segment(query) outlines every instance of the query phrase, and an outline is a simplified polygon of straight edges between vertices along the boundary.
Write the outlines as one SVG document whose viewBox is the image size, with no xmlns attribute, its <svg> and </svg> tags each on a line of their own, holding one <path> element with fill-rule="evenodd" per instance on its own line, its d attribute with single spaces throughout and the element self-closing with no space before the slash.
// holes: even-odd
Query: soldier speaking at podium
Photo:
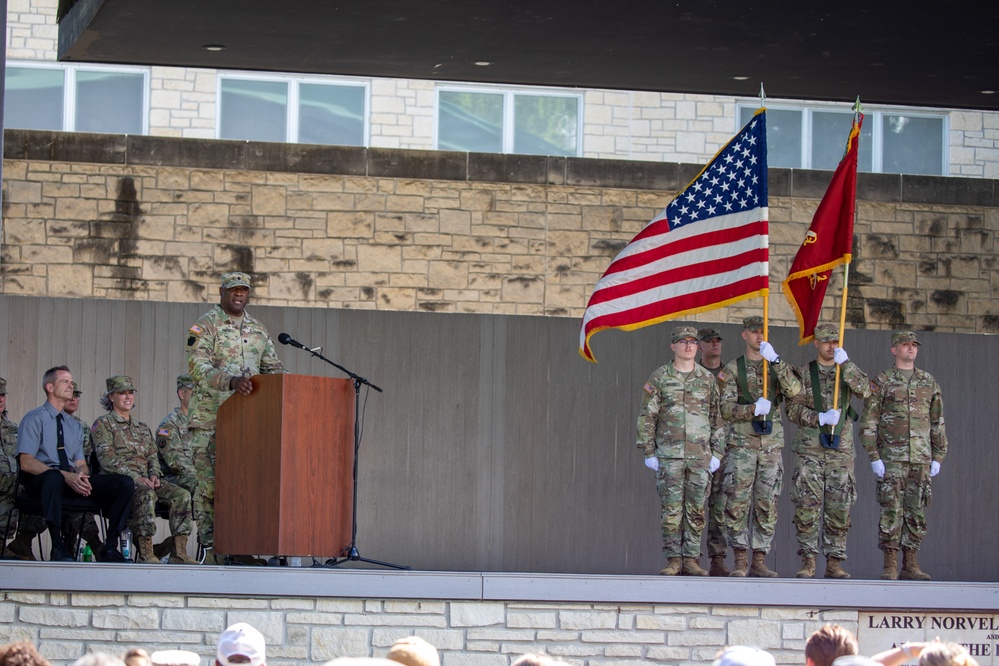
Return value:
<svg viewBox="0 0 999 666">
<path fill-rule="evenodd" d="M 236 391 L 248 396 L 253 389 L 250 377 L 257 374 L 276 374 L 286 371 L 277 356 L 274 343 L 265 327 L 245 311 L 249 298 L 251 283 L 250 276 L 242 272 L 230 272 L 221 276 L 220 302 L 200 318 L 188 331 L 186 345 L 189 372 L 196 385 L 189 405 L 192 454 L 197 476 L 197 491 L 195 495 L 195 514 L 199 519 L 199 536 L 206 553 L 205 564 L 222 564 L 222 558 L 213 551 L 214 537 L 215 438 L 216 416 L 220 405 Z"/>
</svg>

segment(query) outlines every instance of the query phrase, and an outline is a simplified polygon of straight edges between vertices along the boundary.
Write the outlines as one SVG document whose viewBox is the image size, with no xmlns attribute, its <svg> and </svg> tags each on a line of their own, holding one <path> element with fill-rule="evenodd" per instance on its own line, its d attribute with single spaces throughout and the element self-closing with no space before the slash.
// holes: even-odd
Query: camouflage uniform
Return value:
<svg viewBox="0 0 999 666">
<path fill-rule="evenodd" d="M 772 370 L 768 386 L 769 398 L 773 404 L 771 434 L 755 434 L 751 423 L 754 419 L 754 403 L 741 401 L 738 380 L 738 358 L 725 366 L 718 376 L 721 387 L 721 415 L 729 424 L 723 486 L 725 497 L 725 534 L 729 545 L 736 549 L 749 549 L 768 553 L 774 533 L 777 517 L 777 500 L 783 485 L 782 451 L 784 436 L 779 410 L 779 400 L 796 396 L 801 391 L 801 382 L 792 368 L 786 363 L 768 364 Z M 762 395 L 762 361 L 745 360 L 748 390 L 753 399 Z M 753 524 L 750 531 L 750 510 L 752 506 Z"/>
<path fill-rule="evenodd" d="M 848 413 L 852 394 L 864 400 L 870 395 L 870 379 L 856 364 L 848 360 L 840 366 L 841 384 L 839 399 L 842 428 L 838 449 L 825 448 L 820 445 L 819 413 L 832 408 L 837 365 L 825 366 L 816 362 L 820 384 L 822 403 L 816 407 L 813 393 L 810 363 L 799 367 L 804 389 L 785 406 L 789 420 L 799 426 L 792 444 L 792 452 L 796 454 L 792 482 L 791 498 L 795 506 L 794 522 L 799 555 L 817 555 L 820 523 L 822 527 L 822 554 L 846 560 L 846 541 L 850 523 L 850 510 L 856 498 L 854 463 L 855 458 L 853 426 Z"/>
<path fill-rule="evenodd" d="M 160 477 L 160 467 L 152 434 L 148 426 L 136 419 L 124 418 L 113 411 L 96 419 L 90 432 L 103 469 L 115 473 L 126 475 L 133 479 Z M 152 537 L 155 533 L 155 505 L 158 498 L 170 503 L 169 521 L 172 535 L 189 535 L 191 531 L 191 494 L 181 487 L 161 479 L 161 485 L 156 490 L 136 483 L 129 526 L 136 537 Z"/>
<path fill-rule="evenodd" d="M 186 489 L 194 495 L 196 488 L 196 474 L 190 444 L 192 435 L 188 429 L 189 416 L 183 412 L 181 408 L 177 407 L 161 422 L 157 430 L 156 435 L 160 466 L 164 473 L 163 478 Z"/>
<path fill-rule="evenodd" d="M 0 519 L 6 528 L 6 520 L 18 488 L 18 469 L 16 447 L 18 425 L 7 417 L 5 410 L 0 416 Z M 29 538 L 46 530 L 44 519 L 39 516 L 31 515 L 27 516 L 18 524 L 18 513 L 15 509 L 11 517 L 10 526 L 19 525 L 17 531 Z M 15 535 L 12 528 L 9 536 Z M 0 544 L 1 551 L 4 544 Z"/>
<path fill-rule="evenodd" d="M 220 305 L 216 305 L 189 329 L 186 347 L 189 371 L 196 384 L 189 406 L 191 446 L 198 487 L 195 497 L 196 512 L 199 517 L 199 538 L 205 548 L 213 548 L 215 471 L 215 425 L 218 408 L 233 392 L 229 388 L 231 378 L 284 372 L 284 366 L 277 357 L 273 341 L 263 325 L 244 311 L 241 323 L 237 325 Z"/>
<path fill-rule="evenodd" d="M 941 388 L 929 373 L 915 368 L 908 378 L 904 372 L 893 367 L 877 375 L 871 384 L 872 392 L 866 402 L 861 424 L 860 440 L 872 461 L 882 460 L 885 466 L 885 477 L 877 480 L 877 495 L 881 510 L 879 530 L 879 548 L 918 551 L 926 531 L 925 509 L 931 502 L 930 461 L 943 462 L 948 445 L 945 429 Z"/>
<path fill-rule="evenodd" d="M 724 505 L 723 480 L 726 461 L 723 456 L 718 456 L 721 462 L 720 466 L 711 476 L 708 499 L 707 520 L 707 549 L 709 557 L 713 557 L 727 554 L 727 544 L 724 533 Z M 721 335 L 715 329 L 705 328 L 698 331 L 698 336 L 701 341 L 706 341 L 716 337 L 721 339 Z M 705 368 L 717 378 L 724 365 L 720 365 L 715 368 Z M 719 420 L 718 425 L 727 433 L 728 426 L 721 417 L 719 412 Z"/>
<path fill-rule="evenodd" d="M 670 363 L 658 368 L 643 387 L 642 406 L 638 421 L 637 445 L 647 457 L 658 457 L 657 486 L 662 505 L 663 554 L 668 558 L 682 557 L 696 558 L 700 556 L 702 534 L 704 526 L 704 508 L 709 480 L 708 465 L 713 454 L 720 459 L 722 443 L 716 427 L 719 417 L 719 394 L 716 380 L 710 372 L 698 365 L 686 377 Z"/>
<path fill-rule="evenodd" d="M 18 424 L 7 417 L 7 413 L 5 409 L 0 415 L 0 517 L 6 529 L 8 512 L 12 509 L 13 501 L 19 488 L 18 479 L 17 446 Z M 44 519 L 39 516 L 28 516 L 19 524 L 17 523 L 19 515 L 16 509 L 11 515 L 10 526 L 18 525 L 17 534 L 28 540 L 47 529 Z M 0 376 L 0 395 L 7 396 L 7 381 Z M 6 536 L 13 536 L 14 529 Z M 3 550 L 4 543 L 0 543 L 0 550 Z"/>
</svg>

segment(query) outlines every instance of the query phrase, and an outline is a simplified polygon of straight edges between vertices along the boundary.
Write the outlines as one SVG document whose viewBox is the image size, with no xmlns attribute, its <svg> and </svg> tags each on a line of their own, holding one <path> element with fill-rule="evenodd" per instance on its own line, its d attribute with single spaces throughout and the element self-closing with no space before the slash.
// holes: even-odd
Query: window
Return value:
<svg viewBox="0 0 999 666">
<path fill-rule="evenodd" d="M 218 138 L 229 139 L 362 146 L 367 144 L 367 85 L 283 77 L 266 78 L 237 75 L 221 75 L 219 85 L 219 115 Z"/>
<path fill-rule="evenodd" d="M 858 170 L 868 172 L 942 175 L 946 173 L 946 116 L 938 114 L 880 110 L 866 110 L 860 137 Z M 818 108 L 768 107 L 768 165 L 774 167 L 834 170 L 842 157 L 853 116 L 853 112 Z M 744 125 L 759 107 L 740 104 L 739 111 L 740 124 Z"/>
<path fill-rule="evenodd" d="M 5 126 L 15 128 L 129 134 L 145 134 L 148 130 L 148 71 L 141 68 L 120 68 L 74 65 L 40 65 L 32 63 L 10 63 L 6 68 L 4 115 Z"/>
<path fill-rule="evenodd" d="M 493 90 L 441 87 L 438 91 L 436 144 L 438 149 L 477 152 L 513 153 L 539 155 L 576 156 L 580 153 L 581 96 L 506 90 Z"/>
</svg>

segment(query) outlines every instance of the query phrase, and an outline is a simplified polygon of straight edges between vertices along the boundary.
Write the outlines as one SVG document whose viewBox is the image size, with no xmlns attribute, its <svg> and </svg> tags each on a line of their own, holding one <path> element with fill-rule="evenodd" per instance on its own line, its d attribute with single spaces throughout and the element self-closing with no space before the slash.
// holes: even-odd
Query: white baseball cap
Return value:
<svg viewBox="0 0 999 666">
<path fill-rule="evenodd" d="M 217 656 L 218 663 L 224 666 L 263 666 L 265 662 L 265 641 L 263 635 L 252 626 L 246 623 L 237 623 L 227 628 L 219 637 Z M 238 655 L 248 658 L 249 662 L 241 661 L 230 661 L 231 658 Z"/>
</svg>

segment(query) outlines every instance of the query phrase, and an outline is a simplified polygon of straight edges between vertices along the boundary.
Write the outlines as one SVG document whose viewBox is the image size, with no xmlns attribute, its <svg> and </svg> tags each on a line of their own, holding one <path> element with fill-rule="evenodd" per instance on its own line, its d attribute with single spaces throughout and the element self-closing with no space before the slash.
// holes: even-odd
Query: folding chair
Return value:
<svg viewBox="0 0 999 666">
<path fill-rule="evenodd" d="M 35 515 L 44 517 L 45 511 L 40 498 L 30 496 L 24 488 L 25 472 L 18 467 L 18 484 L 15 484 L 11 507 L 8 512 L 4 536 L 4 544 L 10 532 L 13 513 L 15 509 L 22 514 Z M 103 538 L 106 539 L 106 534 L 103 510 L 99 501 L 93 498 L 78 496 L 74 494 L 64 495 L 62 503 L 63 516 L 75 514 L 83 514 L 84 521 L 89 517 L 98 516 L 100 528 Z M 74 557 L 78 554 L 82 534 L 82 530 L 77 535 L 76 541 L 72 550 Z M 43 551 L 40 556 L 45 559 Z"/>
</svg>

